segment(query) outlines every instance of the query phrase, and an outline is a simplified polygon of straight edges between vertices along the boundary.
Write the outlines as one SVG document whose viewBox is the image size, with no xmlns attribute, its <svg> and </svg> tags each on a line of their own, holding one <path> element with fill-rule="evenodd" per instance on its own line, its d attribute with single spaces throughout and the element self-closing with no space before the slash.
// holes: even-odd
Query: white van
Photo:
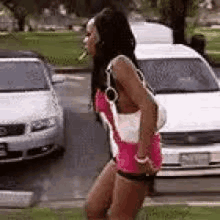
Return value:
<svg viewBox="0 0 220 220">
<path fill-rule="evenodd" d="M 158 23 L 150 22 L 138 21 L 140 22 L 130 22 L 130 25 L 133 33 L 135 37 L 137 45 L 138 44 L 173 44 L 173 33 L 172 29 L 164 25 Z"/>
</svg>

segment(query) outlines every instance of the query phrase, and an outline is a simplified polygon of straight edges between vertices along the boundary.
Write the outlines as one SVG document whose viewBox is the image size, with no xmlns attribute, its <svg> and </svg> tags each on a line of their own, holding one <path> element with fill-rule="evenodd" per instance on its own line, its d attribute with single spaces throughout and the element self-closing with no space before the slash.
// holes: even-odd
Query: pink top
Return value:
<svg viewBox="0 0 220 220">
<path fill-rule="evenodd" d="M 115 142 L 118 146 L 118 152 L 116 156 L 117 166 L 117 168 L 123 171 L 123 172 L 132 173 L 140 173 L 140 172 L 138 164 L 134 158 L 135 153 L 136 154 L 140 144 L 138 143 L 133 143 L 125 141 L 122 140 L 116 127 L 114 121 L 114 115 L 111 109 L 110 104 L 107 97 L 105 93 L 100 91 L 98 89 L 95 98 L 95 106 L 97 111 L 101 113 L 102 111 L 104 114 L 108 121 L 111 125 L 113 130 L 113 137 Z M 159 133 L 157 133 L 153 136 L 151 144 L 155 146 L 151 150 L 150 148 L 151 154 L 151 158 L 154 162 L 155 167 L 160 167 L 162 163 L 162 158 L 153 158 L 152 159 L 153 155 L 158 155 L 156 151 L 160 151 L 160 137 Z"/>
</svg>

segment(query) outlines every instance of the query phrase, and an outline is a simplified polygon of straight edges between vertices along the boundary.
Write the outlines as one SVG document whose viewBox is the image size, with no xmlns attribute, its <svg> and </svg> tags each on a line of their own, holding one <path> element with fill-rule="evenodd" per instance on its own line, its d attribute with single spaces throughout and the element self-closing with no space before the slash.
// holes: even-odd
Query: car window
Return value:
<svg viewBox="0 0 220 220">
<path fill-rule="evenodd" d="M 195 58 L 188 59 L 186 58 L 176 58 L 174 59 L 163 59 L 141 60 L 138 61 L 140 68 L 143 72 L 148 83 L 150 84 L 157 94 L 160 93 L 175 93 L 196 92 L 215 91 L 219 90 L 218 84 L 216 80 L 210 72 L 210 71 L 206 65 L 201 59 Z"/>
<path fill-rule="evenodd" d="M 4 62 L 0 62 L 0 92 L 28 91 L 44 90 L 48 90 L 49 88 L 47 81 L 45 77 L 44 72 L 45 70 L 43 65 L 39 62 L 27 61 Z"/>
</svg>

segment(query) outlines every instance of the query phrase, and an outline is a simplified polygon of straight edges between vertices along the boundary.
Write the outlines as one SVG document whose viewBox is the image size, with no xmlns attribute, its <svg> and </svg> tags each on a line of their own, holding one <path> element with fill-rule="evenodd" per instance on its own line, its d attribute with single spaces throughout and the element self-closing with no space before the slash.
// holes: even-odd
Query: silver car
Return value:
<svg viewBox="0 0 220 220">
<path fill-rule="evenodd" d="M 59 103 L 55 92 L 53 88 L 53 78 L 52 71 L 48 65 L 41 56 L 33 52 L 25 51 L 4 51 L 0 50 L 0 163 L 20 161 L 24 159 L 30 159 L 43 156 L 49 154 L 54 151 L 60 149 L 64 149 L 64 123 L 63 110 Z"/>
</svg>

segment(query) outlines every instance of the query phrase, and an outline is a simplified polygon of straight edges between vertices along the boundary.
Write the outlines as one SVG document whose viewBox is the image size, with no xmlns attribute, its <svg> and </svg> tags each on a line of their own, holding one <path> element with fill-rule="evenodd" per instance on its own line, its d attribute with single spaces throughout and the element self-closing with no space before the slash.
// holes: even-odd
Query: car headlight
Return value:
<svg viewBox="0 0 220 220">
<path fill-rule="evenodd" d="M 50 117 L 52 118 L 48 118 L 35 121 L 32 122 L 31 129 L 32 132 L 38 131 L 50 128 L 51 127 L 57 126 L 56 125 L 56 118 L 54 117 Z"/>
</svg>

